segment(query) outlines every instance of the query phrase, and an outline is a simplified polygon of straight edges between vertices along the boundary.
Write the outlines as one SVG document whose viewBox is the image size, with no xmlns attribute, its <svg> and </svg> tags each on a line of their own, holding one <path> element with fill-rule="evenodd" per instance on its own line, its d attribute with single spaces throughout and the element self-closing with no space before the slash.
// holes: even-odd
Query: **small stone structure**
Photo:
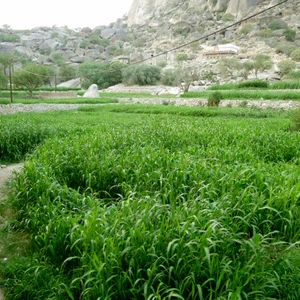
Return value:
<svg viewBox="0 0 300 300">
<path fill-rule="evenodd" d="M 99 93 L 97 84 L 92 84 L 88 89 L 83 96 L 85 98 L 99 98 Z"/>
</svg>

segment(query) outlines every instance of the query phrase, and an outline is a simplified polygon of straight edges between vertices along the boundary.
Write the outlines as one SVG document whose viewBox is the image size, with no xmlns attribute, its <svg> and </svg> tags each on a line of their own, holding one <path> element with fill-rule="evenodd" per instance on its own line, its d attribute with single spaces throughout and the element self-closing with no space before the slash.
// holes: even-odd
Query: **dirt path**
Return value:
<svg viewBox="0 0 300 300">
<path fill-rule="evenodd" d="M 19 164 L 13 164 L 6 166 L 1 165 L 0 168 L 0 201 L 5 197 L 7 188 L 7 184 L 12 177 L 14 171 L 20 171 L 23 165 L 22 163 L 17 163 Z M 0 300 L 4 300 L 5 299 L 3 290 L 2 290 L 0 286 Z"/>
<path fill-rule="evenodd" d="M 9 179 L 11 178 L 14 171 L 20 171 L 23 165 L 22 163 L 17 163 L 19 164 L 13 164 L 6 166 L 1 165 L 0 168 L 0 201 L 5 194 L 5 189 L 7 188 L 6 183 L 8 183 Z"/>
</svg>

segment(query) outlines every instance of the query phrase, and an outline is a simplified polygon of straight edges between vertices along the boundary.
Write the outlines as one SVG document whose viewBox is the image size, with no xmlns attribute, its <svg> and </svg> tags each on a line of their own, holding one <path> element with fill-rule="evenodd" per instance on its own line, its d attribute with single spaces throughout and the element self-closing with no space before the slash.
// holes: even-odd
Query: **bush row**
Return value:
<svg viewBox="0 0 300 300">
<path fill-rule="evenodd" d="M 246 81 L 239 83 L 234 83 L 218 85 L 214 85 L 208 88 L 208 90 L 226 90 L 247 89 L 252 89 L 250 88 L 257 89 L 300 89 L 300 81 L 280 81 L 272 83 L 270 83 L 267 81 L 256 80 L 252 81 L 248 80 L 250 81 Z"/>
</svg>

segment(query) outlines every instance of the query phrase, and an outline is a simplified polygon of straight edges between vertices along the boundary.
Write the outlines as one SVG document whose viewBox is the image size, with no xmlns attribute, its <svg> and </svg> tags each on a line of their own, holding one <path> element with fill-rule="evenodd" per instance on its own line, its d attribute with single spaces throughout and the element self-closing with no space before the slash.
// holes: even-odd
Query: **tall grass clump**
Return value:
<svg viewBox="0 0 300 300">
<path fill-rule="evenodd" d="M 280 81 L 272 83 L 271 88 L 272 89 L 300 89 L 300 81 Z"/>
<path fill-rule="evenodd" d="M 0 119 L 0 162 L 4 163 L 7 162 L 14 162 L 19 161 L 24 159 L 25 154 L 32 151 L 36 146 L 44 140 L 56 134 L 56 131 L 51 128 L 44 126 L 39 126 L 39 124 L 29 119 L 26 120 L 18 117 L 10 118 L 9 119 L 3 118 Z"/>
<path fill-rule="evenodd" d="M 3 269 L 5 280 L 3 285 L 9 298 L 26 299 L 23 292 L 29 290 L 31 299 L 42 299 L 46 294 L 55 299 L 294 299 L 300 298 L 299 269 L 299 259 L 300 220 L 299 147 L 300 137 L 297 133 L 287 131 L 288 120 L 278 119 L 250 119 L 195 118 L 167 115 L 144 115 L 140 118 L 132 114 L 127 122 L 114 123 L 124 115 L 99 110 L 85 112 L 94 114 L 97 120 L 108 118 L 107 123 L 88 131 L 50 139 L 39 146 L 25 164 L 23 172 L 15 177 L 12 203 L 17 212 L 16 226 L 31 233 L 30 256 L 35 259 L 27 259 L 19 266 L 17 274 L 12 274 L 19 262 L 8 259 Z M 49 283 L 53 285 L 56 296 L 49 292 Z M 49 280 L 38 285 L 43 276 Z"/>
<path fill-rule="evenodd" d="M 238 83 L 238 88 L 265 88 L 265 89 L 269 88 L 270 85 L 268 81 L 258 80 L 249 80 L 242 82 Z"/>
<path fill-rule="evenodd" d="M 300 109 L 298 109 L 294 111 L 292 115 L 291 120 L 293 124 L 292 126 L 292 130 L 299 131 L 300 131 Z"/>
<path fill-rule="evenodd" d="M 209 95 L 207 102 L 208 100 L 208 106 L 211 107 L 215 106 L 218 107 L 220 103 L 220 102 L 223 98 L 222 93 L 221 93 L 217 91 L 214 92 Z"/>
</svg>

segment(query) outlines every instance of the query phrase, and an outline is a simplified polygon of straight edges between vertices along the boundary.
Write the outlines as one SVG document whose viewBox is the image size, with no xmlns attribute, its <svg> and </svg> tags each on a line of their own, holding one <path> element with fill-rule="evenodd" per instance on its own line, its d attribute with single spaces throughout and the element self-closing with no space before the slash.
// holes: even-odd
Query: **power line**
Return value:
<svg viewBox="0 0 300 300">
<path fill-rule="evenodd" d="M 229 28 L 239 25 L 244 22 L 268 11 L 274 9 L 274 8 L 287 2 L 289 0 L 285 0 L 276 4 L 261 11 L 250 16 L 240 20 L 236 22 L 221 29 L 215 31 L 199 38 L 178 46 L 169 50 L 164 51 L 159 53 L 155 55 L 152 54 L 151 57 L 132 63 L 128 65 L 133 65 L 141 63 L 152 59 L 169 53 L 187 46 L 193 43 L 207 38 L 211 36 L 225 31 Z"/>
</svg>

